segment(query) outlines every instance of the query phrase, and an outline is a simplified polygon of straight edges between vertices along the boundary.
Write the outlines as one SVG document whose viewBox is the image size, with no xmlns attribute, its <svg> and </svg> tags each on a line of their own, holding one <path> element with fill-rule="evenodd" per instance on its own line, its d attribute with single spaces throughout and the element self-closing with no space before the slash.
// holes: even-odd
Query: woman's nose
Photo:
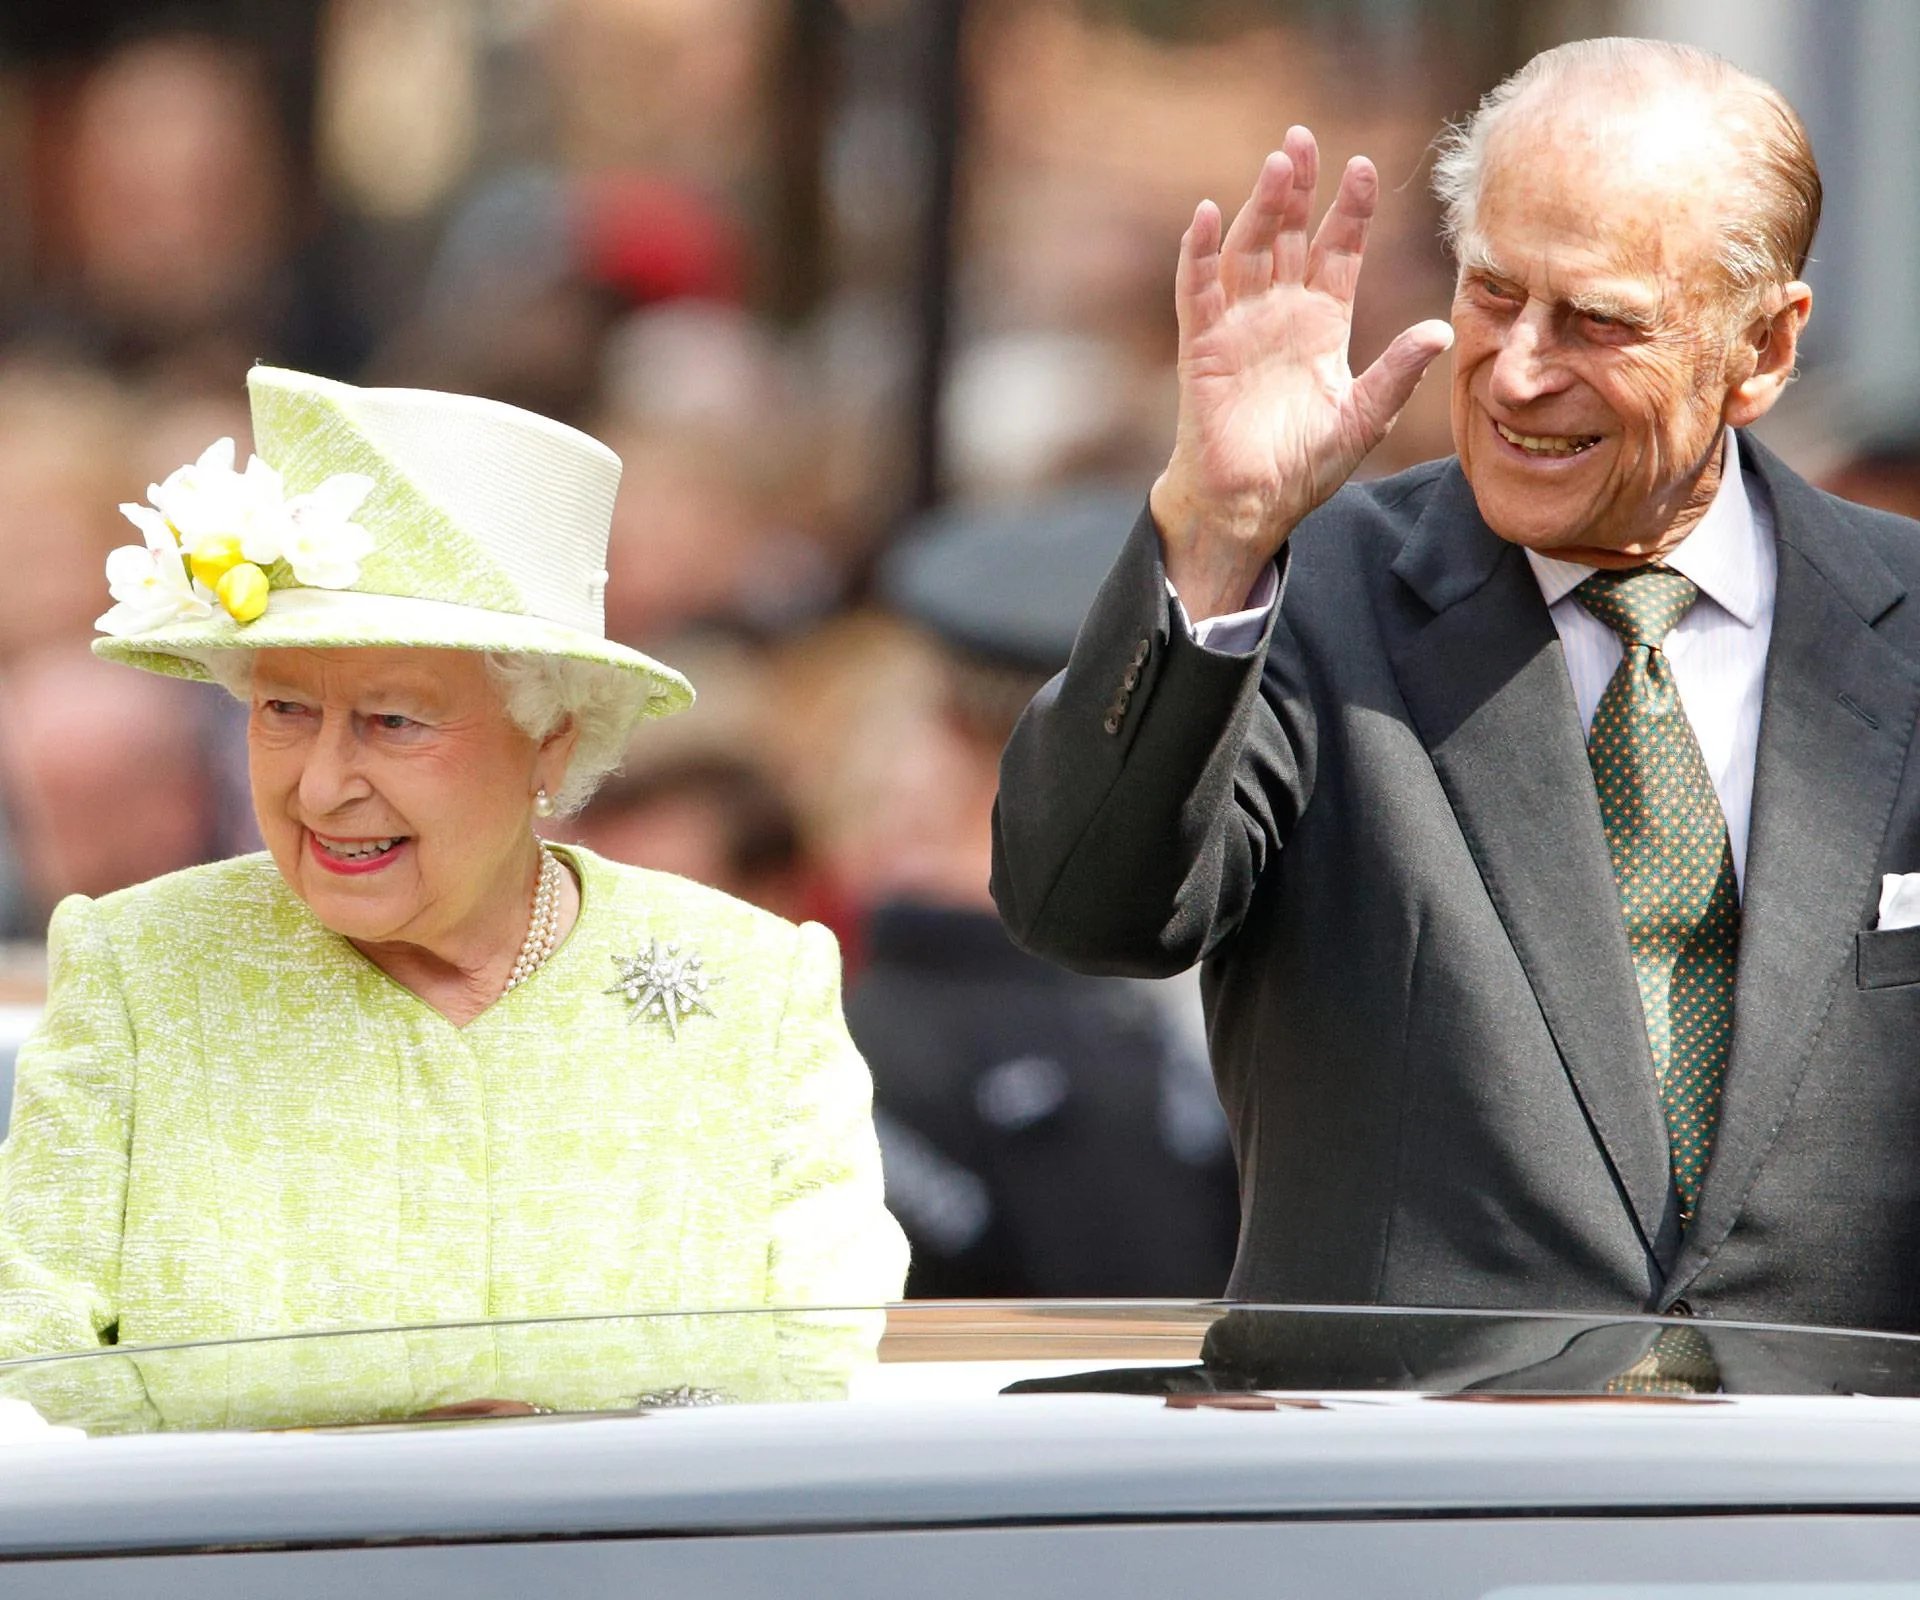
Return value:
<svg viewBox="0 0 1920 1600">
<path fill-rule="evenodd" d="M 312 816 L 326 815 L 372 792 L 358 766 L 359 747 L 349 718 L 323 715 L 318 733 L 309 746 L 300 776 L 299 790 L 302 807 Z"/>
</svg>

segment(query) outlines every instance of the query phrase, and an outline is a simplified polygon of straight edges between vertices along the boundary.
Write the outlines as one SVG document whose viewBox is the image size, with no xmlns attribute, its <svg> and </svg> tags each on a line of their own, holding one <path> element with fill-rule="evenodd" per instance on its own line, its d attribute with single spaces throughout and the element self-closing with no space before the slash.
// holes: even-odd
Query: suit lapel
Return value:
<svg viewBox="0 0 1920 1600">
<path fill-rule="evenodd" d="M 1669 1203 L 1667 1136 L 1655 1089 L 1644 1023 L 1578 712 L 1555 629 L 1524 554 L 1487 529 L 1456 463 L 1441 479 L 1393 570 L 1419 602 L 1389 605 L 1383 618 L 1397 682 L 1585 1111 L 1651 1251 L 1666 1265 L 1677 1238 Z"/>
<path fill-rule="evenodd" d="M 1765 452 L 1743 439 L 1747 465 L 1772 506 L 1779 568 L 1756 764 L 1735 1000 L 1735 1026 L 1715 1143 L 1695 1225 L 1690 1229 L 1666 1292 L 1679 1294 L 1725 1238 L 1804 1077 L 1822 1021 L 1853 961 L 1854 935 L 1877 896 L 1877 864 L 1920 701 L 1914 665 L 1873 629 L 1902 596 L 1904 587 L 1863 537 L 1832 506 Z"/>
</svg>

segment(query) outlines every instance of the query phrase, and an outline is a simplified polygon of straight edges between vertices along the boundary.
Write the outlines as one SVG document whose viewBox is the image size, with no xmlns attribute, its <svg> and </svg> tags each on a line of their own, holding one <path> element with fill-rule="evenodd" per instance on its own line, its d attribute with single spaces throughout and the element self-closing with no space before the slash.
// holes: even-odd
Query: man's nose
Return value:
<svg viewBox="0 0 1920 1600">
<path fill-rule="evenodd" d="M 1531 302 L 1509 325 L 1491 371 L 1491 398 L 1502 408 L 1519 409 L 1564 386 L 1565 376 L 1558 360 L 1558 342 L 1550 308 Z"/>
<path fill-rule="evenodd" d="M 316 736 L 309 746 L 299 782 L 299 799 L 308 817 L 322 817 L 372 792 L 359 767 L 359 742 L 350 717 L 324 713 Z"/>
</svg>

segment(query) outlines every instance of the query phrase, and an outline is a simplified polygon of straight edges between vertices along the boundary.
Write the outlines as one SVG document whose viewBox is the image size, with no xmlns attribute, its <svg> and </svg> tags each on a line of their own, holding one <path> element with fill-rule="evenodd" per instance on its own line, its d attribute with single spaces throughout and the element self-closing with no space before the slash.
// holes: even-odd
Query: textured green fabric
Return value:
<svg viewBox="0 0 1920 1600">
<path fill-rule="evenodd" d="M 256 368 L 249 382 L 257 454 L 281 473 L 288 495 L 308 494 L 334 473 L 355 472 L 372 478 L 375 486 L 354 519 L 375 534 L 375 549 L 362 563 L 352 591 L 408 596 L 511 613 L 523 612 L 526 603 L 517 586 L 481 546 L 420 492 L 373 444 L 333 394 L 321 390 L 303 375 Z"/>
<path fill-rule="evenodd" d="M 1737 881 L 1723 812 L 1678 693 L 1662 644 L 1693 603 L 1698 589 L 1681 574 L 1655 566 L 1593 574 L 1574 591 L 1584 607 L 1622 638 L 1623 659 L 1599 701 L 1589 736 L 1589 750 L 1669 1131 L 1673 1176 L 1684 1222 L 1691 1220 L 1711 1154 L 1731 1033 L 1739 919 Z"/>
<path fill-rule="evenodd" d="M 840 1018 L 837 947 L 824 928 L 795 927 L 706 888 L 569 850 L 582 879 L 583 912 L 566 941 L 534 977 L 462 1029 L 454 1027 L 317 922 L 264 855 L 186 871 L 97 901 L 69 898 L 54 915 L 47 1013 L 20 1053 L 12 1127 L 0 1155 L 0 1355 L 307 1329 L 658 1309 L 877 1304 L 901 1292 L 906 1246 L 884 1208 L 867 1073 Z M 683 1021 L 677 1041 L 606 992 L 622 958 L 654 938 L 695 948 L 721 983 L 711 1016 Z"/>
</svg>

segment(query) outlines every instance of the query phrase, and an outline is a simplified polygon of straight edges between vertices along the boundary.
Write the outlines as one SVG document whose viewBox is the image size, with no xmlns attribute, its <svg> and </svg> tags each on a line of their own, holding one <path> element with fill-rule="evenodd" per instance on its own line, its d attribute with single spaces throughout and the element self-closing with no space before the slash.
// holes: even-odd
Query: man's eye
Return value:
<svg viewBox="0 0 1920 1600">
<path fill-rule="evenodd" d="M 1634 338 L 1636 333 L 1634 325 L 1618 317 L 1595 312 L 1581 314 L 1580 320 L 1581 326 L 1588 335 L 1602 342 L 1613 344 L 1628 342 Z"/>
<path fill-rule="evenodd" d="M 1490 279 L 1483 278 L 1477 281 L 1480 290 L 1492 298 L 1508 302 L 1515 301 L 1519 297 L 1506 286 Z"/>
</svg>

